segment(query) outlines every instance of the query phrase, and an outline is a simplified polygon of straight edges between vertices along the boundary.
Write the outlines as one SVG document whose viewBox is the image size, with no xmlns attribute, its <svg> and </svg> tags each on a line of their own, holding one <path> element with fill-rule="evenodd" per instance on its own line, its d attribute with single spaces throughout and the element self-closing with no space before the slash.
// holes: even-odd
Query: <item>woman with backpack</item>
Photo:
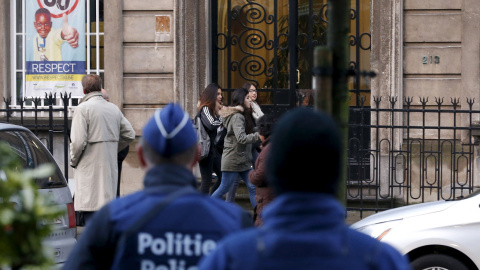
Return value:
<svg viewBox="0 0 480 270">
<path fill-rule="evenodd" d="M 217 136 L 217 129 L 221 128 L 223 124 L 221 119 L 218 114 L 223 105 L 222 105 L 222 89 L 217 83 L 210 83 L 200 95 L 197 116 L 199 116 L 204 127 L 210 138 L 210 148 L 208 156 L 199 161 L 199 166 L 201 177 L 201 182 L 200 191 L 205 194 L 210 194 L 210 189 L 212 181 L 212 175 L 214 171 L 217 176 L 217 183 L 221 183 L 221 156 L 215 144 L 215 140 Z"/>
</svg>

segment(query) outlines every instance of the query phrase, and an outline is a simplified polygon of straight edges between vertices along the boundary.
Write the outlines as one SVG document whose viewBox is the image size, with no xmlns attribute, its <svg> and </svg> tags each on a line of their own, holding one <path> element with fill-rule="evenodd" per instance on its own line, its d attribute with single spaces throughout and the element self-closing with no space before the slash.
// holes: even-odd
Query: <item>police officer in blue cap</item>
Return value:
<svg viewBox="0 0 480 270">
<path fill-rule="evenodd" d="M 189 117 L 177 104 L 170 103 L 165 108 L 156 111 L 143 130 L 143 137 L 136 150 L 141 164 L 146 171 L 143 190 L 114 201 L 105 206 L 93 216 L 65 264 L 63 269 L 137 269 L 194 270 L 200 259 L 215 249 L 217 242 L 225 235 L 251 225 L 251 219 L 247 213 L 235 205 L 212 199 L 199 193 L 196 188 L 196 179 L 191 170 L 198 160 L 198 150 L 196 133 Z"/>
</svg>

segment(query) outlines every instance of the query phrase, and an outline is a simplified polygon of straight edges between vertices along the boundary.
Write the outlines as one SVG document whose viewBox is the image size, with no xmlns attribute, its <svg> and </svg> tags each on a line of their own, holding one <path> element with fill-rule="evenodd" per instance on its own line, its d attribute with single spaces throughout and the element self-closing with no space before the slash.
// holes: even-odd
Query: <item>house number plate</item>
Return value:
<svg viewBox="0 0 480 270">
<path fill-rule="evenodd" d="M 437 55 L 433 56 L 428 56 L 424 55 L 423 57 L 422 55 L 422 64 L 439 64 L 440 62 L 440 56 Z"/>
</svg>

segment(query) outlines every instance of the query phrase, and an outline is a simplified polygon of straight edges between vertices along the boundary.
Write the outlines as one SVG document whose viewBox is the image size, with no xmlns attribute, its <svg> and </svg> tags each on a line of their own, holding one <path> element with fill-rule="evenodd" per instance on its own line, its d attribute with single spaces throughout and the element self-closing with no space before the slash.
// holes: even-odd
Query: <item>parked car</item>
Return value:
<svg viewBox="0 0 480 270">
<path fill-rule="evenodd" d="M 480 191 L 476 191 L 468 196 L 454 200 L 445 200 L 402 207 L 381 212 L 365 218 L 353 224 L 352 228 L 376 238 L 393 246 L 409 257 L 413 269 L 419 269 L 432 270 L 436 269 L 449 270 L 480 269 Z"/>
<path fill-rule="evenodd" d="M 25 168 L 34 168 L 45 163 L 52 163 L 55 167 L 55 173 L 50 177 L 34 179 L 39 189 L 40 193 L 48 194 L 52 204 L 57 205 L 65 210 L 65 214 L 55 220 L 45 221 L 45 224 L 50 224 L 54 227 L 52 233 L 45 239 L 44 243 L 54 249 L 55 263 L 61 263 L 65 262 L 73 247 L 76 243 L 76 227 L 75 212 L 71 193 L 64 176 L 53 157 L 40 140 L 28 129 L 20 126 L 4 123 L 0 123 L 0 142 L 5 143 L 19 156 Z"/>
</svg>

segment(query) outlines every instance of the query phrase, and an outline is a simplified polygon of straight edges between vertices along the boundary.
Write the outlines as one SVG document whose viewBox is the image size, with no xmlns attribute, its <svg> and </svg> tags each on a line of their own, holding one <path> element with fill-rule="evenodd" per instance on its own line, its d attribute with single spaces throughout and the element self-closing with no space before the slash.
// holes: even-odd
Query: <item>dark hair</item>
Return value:
<svg viewBox="0 0 480 270">
<path fill-rule="evenodd" d="M 255 86 L 256 87 L 253 83 L 247 82 L 241 87 L 244 88 L 247 90 L 249 90 L 251 86 Z"/>
<path fill-rule="evenodd" d="M 264 136 L 266 140 L 271 134 L 274 127 L 274 119 L 272 115 L 264 115 L 260 117 L 257 122 L 258 133 L 263 136 Z"/>
<path fill-rule="evenodd" d="M 45 14 L 51 17 L 51 14 L 49 10 L 45 8 L 40 8 L 35 12 L 35 16 L 39 15 L 40 14 Z"/>
<path fill-rule="evenodd" d="M 250 108 L 245 107 L 245 98 L 248 94 L 248 90 L 244 88 L 238 88 L 233 92 L 232 101 L 232 106 L 240 106 L 244 109 L 243 114 L 245 118 L 245 124 L 246 122 L 245 130 L 247 134 L 253 133 L 254 127 L 255 125 L 252 114 L 252 109 Z"/>
<path fill-rule="evenodd" d="M 277 121 L 270 140 L 270 148 L 266 164 L 267 180 L 277 194 L 289 192 L 312 192 L 336 195 L 338 190 L 340 170 L 342 162 L 341 157 L 341 136 L 338 127 L 333 118 L 322 112 L 311 109 L 297 108 L 287 112 Z"/>
<path fill-rule="evenodd" d="M 100 76 L 95 74 L 87 74 L 82 78 L 82 82 L 83 90 L 84 88 L 86 94 L 97 91 L 101 91 L 102 85 L 102 80 Z"/>
<path fill-rule="evenodd" d="M 217 83 L 210 83 L 204 90 L 201 94 L 199 98 L 199 105 L 196 111 L 200 111 L 202 107 L 207 106 L 211 112 L 215 112 L 216 104 L 218 89 L 222 89 L 221 88 Z"/>
</svg>

